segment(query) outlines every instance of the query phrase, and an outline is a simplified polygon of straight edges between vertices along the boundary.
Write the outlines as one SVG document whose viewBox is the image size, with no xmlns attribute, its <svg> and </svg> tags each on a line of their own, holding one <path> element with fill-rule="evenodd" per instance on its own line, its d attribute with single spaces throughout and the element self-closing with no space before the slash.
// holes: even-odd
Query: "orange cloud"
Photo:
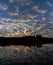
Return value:
<svg viewBox="0 0 53 65">
<path fill-rule="evenodd" d="M 33 19 L 34 18 L 38 17 L 37 16 L 32 14 L 28 14 L 28 17 Z"/>
<path fill-rule="evenodd" d="M 29 19 L 14 19 L 13 22 L 28 22 L 32 20 Z"/>
</svg>

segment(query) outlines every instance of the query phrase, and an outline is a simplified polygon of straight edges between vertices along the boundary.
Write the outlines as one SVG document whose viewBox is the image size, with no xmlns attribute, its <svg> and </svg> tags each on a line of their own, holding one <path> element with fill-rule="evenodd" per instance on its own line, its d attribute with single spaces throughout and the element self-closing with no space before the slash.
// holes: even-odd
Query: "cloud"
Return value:
<svg viewBox="0 0 53 65">
<path fill-rule="evenodd" d="M 8 9 L 8 6 L 5 4 L 1 4 L 0 2 L 0 10 L 3 10 L 4 11 Z"/>
<path fill-rule="evenodd" d="M 27 5 L 28 7 L 31 3 L 31 0 L 14 0 L 19 3 L 20 3 L 21 6 Z"/>
<path fill-rule="evenodd" d="M 23 2 L 21 3 L 22 7 L 24 5 L 30 5 L 31 3 L 31 1 L 25 1 L 27 2 Z"/>
<path fill-rule="evenodd" d="M 15 13 L 14 11 L 10 12 L 8 12 L 10 16 L 18 16 L 19 11 L 19 7 L 14 5 L 13 7 L 15 8 Z"/>
<path fill-rule="evenodd" d="M 36 5 L 31 8 L 33 9 L 38 9 L 38 6 Z"/>
<path fill-rule="evenodd" d="M 47 10 L 39 9 L 39 6 L 37 5 L 36 5 L 31 8 L 37 12 L 44 14 L 48 11 Z"/>
<path fill-rule="evenodd" d="M 8 23 L 9 22 L 13 22 L 13 19 L 9 18 L 0 18 L 1 22 L 3 22 L 4 21 Z"/>
<path fill-rule="evenodd" d="M 17 12 L 14 12 L 10 13 L 10 16 L 18 16 L 18 13 Z"/>
<path fill-rule="evenodd" d="M 0 29 L 4 26 L 0 24 Z"/>
<path fill-rule="evenodd" d="M 24 35 L 26 36 L 31 35 L 30 32 L 30 30 L 29 32 L 25 26 L 24 28 Z"/>
<path fill-rule="evenodd" d="M 53 21 L 51 21 L 47 23 L 52 24 L 53 24 Z"/>
<path fill-rule="evenodd" d="M 40 30 L 40 32 L 42 28 L 46 26 L 46 24 L 44 23 L 39 26 L 37 26 L 35 30 L 37 31 Z"/>
<path fill-rule="evenodd" d="M 39 26 L 41 27 L 37 27 L 35 30 L 37 31 L 41 29 L 43 27 Z"/>
<path fill-rule="evenodd" d="M 47 25 L 44 23 L 40 25 L 42 26 L 40 27 L 43 27 Z"/>
<path fill-rule="evenodd" d="M 1 21 L 5 20 L 3 21 L 5 21 L 9 20 L 6 18 L 0 18 Z"/>
<path fill-rule="evenodd" d="M 50 20 L 53 20 L 53 18 L 50 18 Z"/>
<path fill-rule="evenodd" d="M 35 19 L 34 21 L 35 23 L 40 21 L 41 20 Z"/>
<path fill-rule="evenodd" d="M 6 18 L 0 18 L 1 23 L 2 21 L 6 21 L 7 23 L 12 22 L 10 23 L 15 22 L 28 22 L 32 20 L 28 19 L 18 19 Z"/>
<path fill-rule="evenodd" d="M 15 2 L 19 3 L 23 6 L 24 5 L 30 5 L 31 3 L 31 1 L 29 0 L 9 0 L 9 3 L 14 3 Z"/>
<path fill-rule="evenodd" d="M 9 0 L 9 3 L 12 3 L 16 0 Z"/>
<path fill-rule="evenodd" d="M 46 2 L 46 4 L 50 7 L 52 7 L 52 4 L 50 2 Z"/>
<path fill-rule="evenodd" d="M 14 6 L 16 10 L 17 14 L 19 11 L 19 7 L 18 6 Z"/>
<path fill-rule="evenodd" d="M 42 10 L 36 9 L 37 12 L 44 14 L 48 11 L 46 10 L 40 9 Z"/>
<path fill-rule="evenodd" d="M 36 18 L 37 16 L 32 14 L 28 14 L 28 17 L 32 19 Z"/>
<path fill-rule="evenodd" d="M 43 16 L 42 19 L 43 21 L 47 20 L 47 18 Z"/>
<path fill-rule="evenodd" d="M 13 22 L 28 22 L 32 20 L 29 19 L 14 19 Z"/>
<path fill-rule="evenodd" d="M 53 16 L 53 12 L 51 12 L 50 15 Z"/>
</svg>

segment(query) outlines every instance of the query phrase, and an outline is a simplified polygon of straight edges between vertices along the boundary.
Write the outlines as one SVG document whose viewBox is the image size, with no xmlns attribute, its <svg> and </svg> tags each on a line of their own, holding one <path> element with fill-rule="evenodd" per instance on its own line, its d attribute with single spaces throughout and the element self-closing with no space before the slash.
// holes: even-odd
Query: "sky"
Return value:
<svg viewBox="0 0 53 65">
<path fill-rule="evenodd" d="M 0 0 L 0 37 L 18 37 L 32 35 L 32 36 L 35 35 L 35 37 L 38 33 L 39 34 L 45 37 L 52 37 L 53 39 L 53 0 Z"/>
</svg>

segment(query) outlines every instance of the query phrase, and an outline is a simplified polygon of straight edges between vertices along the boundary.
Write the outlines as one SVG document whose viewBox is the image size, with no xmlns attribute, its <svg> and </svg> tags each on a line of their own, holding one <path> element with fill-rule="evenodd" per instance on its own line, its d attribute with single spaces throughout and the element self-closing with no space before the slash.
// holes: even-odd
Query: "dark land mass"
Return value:
<svg viewBox="0 0 53 65">
<path fill-rule="evenodd" d="M 0 46 L 4 46 L 13 45 L 18 45 L 29 46 L 33 46 L 37 45 L 35 46 L 40 47 L 44 44 L 45 44 L 49 43 L 47 44 L 53 43 L 53 38 L 40 37 L 42 36 L 40 35 L 35 36 L 37 37 L 33 36 L 29 36 L 19 37 L 12 37 L 10 38 L 6 37 L 8 38 L 4 37 L 0 37 Z"/>
</svg>

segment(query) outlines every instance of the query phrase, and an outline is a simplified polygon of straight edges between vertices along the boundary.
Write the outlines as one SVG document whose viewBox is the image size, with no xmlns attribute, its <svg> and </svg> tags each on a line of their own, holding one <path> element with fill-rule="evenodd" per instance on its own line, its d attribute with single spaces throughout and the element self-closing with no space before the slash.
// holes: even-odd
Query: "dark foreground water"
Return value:
<svg viewBox="0 0 53 65">
<path fill-rule="evenodd" d="M 53 65 L 53 44 L 47 44 L 43 45 L 41 48 L 37 48 L 35 45 L 35 47 L 31 46 L 32 47 L 22 46 L 16 46 L 10 45 L 12 46 L 7 46 L 1 47 L 0 45 L 0 65 Z"/>
</svg>

